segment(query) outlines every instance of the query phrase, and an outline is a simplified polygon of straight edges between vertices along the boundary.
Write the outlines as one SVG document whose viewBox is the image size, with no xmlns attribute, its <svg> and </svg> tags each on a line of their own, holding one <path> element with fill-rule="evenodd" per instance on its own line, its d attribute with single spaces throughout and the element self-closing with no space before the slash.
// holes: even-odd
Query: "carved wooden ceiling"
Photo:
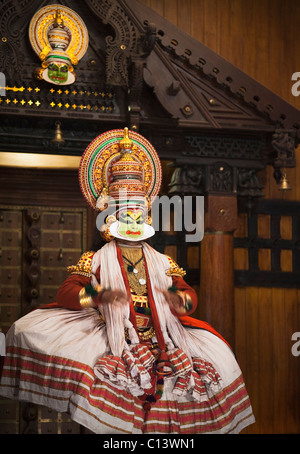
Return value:
<svg viewBox="0 0 300 454">
<path fill-rule="evenodd" d="M 253 183 L 253 172 L 271 164 L 276 169 L 295 166 L 295 148 L 299 142 L 300 112 L 203 45 L 136 0 L 67 0 L 55 2 L 74 10 L 86 24 L 89 36 L 89 45 L 86 53 L 75 69 L 77 77 L 76 82 L 67 86 L 52 85 L 33 76 L 40 61 L 31 46 L 28 35 L 29 24 L 36 11 L 53 2 L 34 0 L 0 0 L 0 69 L 5 77 L 6 95 L 0 97 L 0 151 L 43 153 L 55 153 L 80 156 L 90 141 L 102 132 L 110 129 L 128 126 L 146 136 L 156 148 L 161 158 L 175 161 L 178 166 L 210 166 L 212 170 L 216 164 L 222 162 L 231 168 L 231 193 L 241 193 L 245 174 L 249 185 Z M 60 120 L 65 143 L 58 151 L 52 143 L 55 125 Z M 258 182 L 256 194 L 260 195 L 260 187 Z M 210 188 L 207 182 L 205 187 L 200 192 Z"/>
</svg>

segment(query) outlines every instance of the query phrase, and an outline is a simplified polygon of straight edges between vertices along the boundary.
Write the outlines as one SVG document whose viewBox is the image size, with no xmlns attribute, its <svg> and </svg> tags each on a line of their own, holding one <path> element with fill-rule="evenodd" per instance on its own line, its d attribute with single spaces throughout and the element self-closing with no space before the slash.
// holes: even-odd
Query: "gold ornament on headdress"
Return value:
<svg viewBox="0 0 300 454">
<path fill-rule="evenodd" d="M 112 241 L 114 238 L 114 237 L 110 232 L 109 225 L 105 224 L 103 224 L 100 229 L 100 234 L 103 239 L 108 242 Z"/>
<path fill-rule="evenodd" d="M 99 196 L 96 203 L 96 208 L 100 211 L 107 209 L 109 201 L 108 189 L 105 187 L 104 187 Z"/>
<path fill-rule="evenodd" d="M 55 14 L 54 21 L 55 26 L 58 26 L 62 27 L 63 25 L 63 20 L 61 15 L 61 11 L 58 9 L 57 9 Z"/>
<path fill-rule="evenodd" d="M 125 127 L 124 130 L 124 135 L 123 139 L 119 142 L 119 145 L 121 149 L 125 149 L 127 150 L 132 148 L 133 144 L 132 140 L 129 137 L 129 131 L 127 127 Z"/>
</svg>

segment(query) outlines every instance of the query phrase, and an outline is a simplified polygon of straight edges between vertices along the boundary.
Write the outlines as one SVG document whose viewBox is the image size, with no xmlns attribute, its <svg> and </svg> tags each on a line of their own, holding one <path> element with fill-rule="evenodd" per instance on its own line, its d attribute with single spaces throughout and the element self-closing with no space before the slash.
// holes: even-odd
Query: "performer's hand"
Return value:
<svg viewBox="0 0 300 454">
<path fill-rule="evenodd" d="M 183 302 L 180 296 L 174 292 L 173 292 L 166 290 L 162 290 L 158 288 L 156 288 L 156 290 L 163 294 L 166 300 L 169 305 L 171 310 L 173 310 L 176 314 L 180 315 L 184 315 L 186 312 L 186 310 L 183 304 Z"/>
<path fill-rule="evenodd" d="M 127 304 L 128 302 L 128 297 L 126 293 L 118 290 L 104 290 L 99 296 L 97 299 L 97 302 L 103 304 L 108 304 L 106 303 L 115 304 Z"/>
</svg>

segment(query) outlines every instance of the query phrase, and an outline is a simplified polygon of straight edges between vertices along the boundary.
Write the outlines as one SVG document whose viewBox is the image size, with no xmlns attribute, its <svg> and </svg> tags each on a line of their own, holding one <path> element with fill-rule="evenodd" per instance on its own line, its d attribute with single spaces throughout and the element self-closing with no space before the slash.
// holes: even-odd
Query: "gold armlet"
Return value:
<svg viewBox="0 0 300 454">
<path fill-rule="evenodd" d="M 92 271 L 91 272 L 92 261 L 94 254 L 94 252 L 90 251 L 83 254 L 77 264 L 78 265 L 69 266 L 67 269 L 70 274 L 77 274 L 82 275 L 86 277 L 91 277 Z"/>
<path fill-rule="evenodd" d="M 181 268 L 178 265 L 177 267 L 173 267 L 166 271 L 166 275 L 169 276 L 178 276 L 182 277 L 186 275 L 186 271 Z"/>
<path fill-rule="evenodd" d="M 170 268 L 166 271 L 166 275 L 169 276 L 178 276 L 182 277 L 186 275 L 186 271 L 182 268 L 181 269 L 178 265 L 171 257 L 167 256 L 170 266 Z"/>
</svg>

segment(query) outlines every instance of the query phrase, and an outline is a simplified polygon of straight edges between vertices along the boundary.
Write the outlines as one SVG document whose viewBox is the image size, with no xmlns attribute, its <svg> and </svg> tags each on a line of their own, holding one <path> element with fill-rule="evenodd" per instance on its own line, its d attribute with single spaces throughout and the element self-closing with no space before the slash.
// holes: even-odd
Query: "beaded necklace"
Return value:
<svg viewBox="0 0 300 454">
<path fill-rule="evenodd" d="M 146 274 L 143 262 L 143 253 L 141 256 L 141 248 L 128 248 L 125 246 L 121 247 L 122 257 L 126 263 L 126 273 L 130 286 L 134 293 L 138 295 L 142 295 L 146 294 L 147 290 L 146 281 Z"/>
<path fill-rule="evenodd" d="M 136 267 L 141 261 L 143 258 L 143 256 L 141 256 L 139 260 L 135 263 L 134 263 L 126 257 L 123 255 L 122 254 L 123 259 L 129 263 L 128 267 L 127 265 L 127 271 L 130 273 L 134 273 L 136 276 L 139 272 L 138 269 Z M 144 278 L 140 278 L 139 281 L 139 282 L 141 285 L 145 285 L 146 282 Z"/>
</svg>

